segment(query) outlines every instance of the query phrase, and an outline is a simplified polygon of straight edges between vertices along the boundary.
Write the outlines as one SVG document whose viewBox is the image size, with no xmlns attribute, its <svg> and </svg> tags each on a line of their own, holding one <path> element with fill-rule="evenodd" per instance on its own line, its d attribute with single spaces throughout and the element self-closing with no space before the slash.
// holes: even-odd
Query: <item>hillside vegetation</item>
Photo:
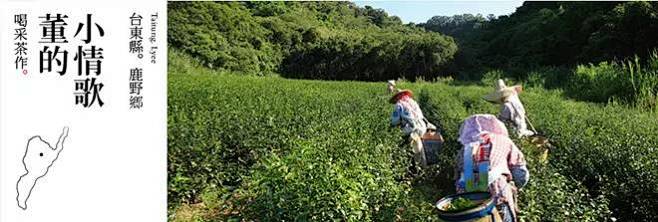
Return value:
<svg viewBox="0 0 658 222">
<path fill-rule="evenodd" d="M 658 109 L 658 73 L 656 69 L 658 62 L 655 49 L 658 45 L 658 2 L 526 2 L 512 14 L 498 17 L 477 15 L 436 16 L 421 24 L 403 24 L 398 17 L 388 15 L 384 10 L 358 6 L 349 2 L 170 2 L 168 39 L 170 46 L 192 55 L 205 66 L 217 70 L 249 75 L 264 76 L 278 75 L 289 78 L 339 80 L 381 81 L 401 78 L 414 81 L 418 79 L 431 80 L 442 77 L 468 81 L 478 81 L 494 70 L 504 77 L 549 88 L 563 89 L 569 97 L 585 101 L 604 103 L 613 102 L 651 110 Z"/>
<path fill-rule="evenodd" d="M 397 17 L 388 16 L 384 11 L 370 8 L 360 8 L 349 2 L 171 2 L 169 6 L 168 22 L 169 26 L 168 35 L 169 45 L 195 56 L 205 66 L 216 69 L 261 76 L 279 73 L 285 77 L 318 79 L 375 81 L 401 77 L 411 79 L 420 78 L 433 79 L 442 74 L 441 70 L 452 58 L 457 49 L 455 42 L 452 38 L 409 25 L 403 25 Z"/>
<path fill-rule="evenodd" d="M 569 97 L 581 100 L 603 103 L 611 101 L 651 110 L 657 109 L 658 93 L 658 57 L 655 49 L 658 45 L 658 9 L 658 3 L 641 1 L 623 2 L 525 2 L 512 14 L 498 17 L 466 14 L 451 16 L 436 16 L 417 26 L 454 37 L 458 45 L 458 50 L 450 64 L 445 68 L 456 79 L 474 81 L 482 79 L 489 71 L 498 70 L 501 77 L 506 77 L 548 88 L 564 89 Z"/>
<path fill-rule="evenodd" d="M 230 219 L 293 220 L 325 220 L 336 219 L 352 221 L 437 220 L 431 205 L 441 197 L 454 192 L 453 181 L 454 159 L 459 146 L 456 140 L 459 125 L 464 118 L 474 113 L 494 113 L 499 109 L 479 98 L 489 91 L 488 87 L 451 85 L 446 83 L 405 83 L 401 87 L 412 89 L 429 119 L 439 125 L 447 141 L 438 165 L 426 170 L 423 177 L 414 179 L 405 174 L 411 159 L 410 151 L 403 145 L 399 130 L 387 127 L 391 108 L 382 83 L 312 81 L 289 80 L 273 77 L 247 77 L 230 74 L 221 74 L 195 65 L 182 54 L 172 53 L 169 82 L 169 196 L 172 219 L 185 221 L 186 215 L 209 221 L 222 221 Z M 653 115 L 616 106 L 602 106 L 565 100 L 557 93 L 534 88 L 524 94 L 523 98 L 534 124 L 551 138 L 558 148 L 552 150 L 548 165 L 538 162 L 538 150 L 522 141 L 517 141 L 527 155 L 532 174 L 531 182 L 521 193 L 522 217 L 530 221 L 549 220 L 599 221 L 606 218 L 654 220 L 658 216 L 653 209 L 658 191 L 658 163 L 656 157 L 658 121 Z"/>
<path fill-rule="evenodd" d="M 531 173 L 531 181 L 520 193 L 521 218 L 525 221 L 658 221 L 658 97 L 658 19 L 656 2 L 526 2 L 511 15 L 498 17 L 475 15 L 437 16 L 422 24 L 407 24 L 379 9 L 358 6 L 349 2 L 169 2 L 168 130 L 169 221 L 438 221 L 433 204 L 442 197 L 453 193 L 455 158 L 460 145 L 457 141 L 459 125 L 469 115 L 481 113 L 497 113 L 499 108 L 481 99 L 496 79 L 505 78 L 508 84 L 519 83 L 525 86 L 521 96 L 533 125 L 557 147 L 550 152 L 548 162 L 539 162 L 540 150 L 526 141 L 514 139 L 526 155 Z M 412 177 L 407 172 L 413 157 L 399 130 L 388 126 L 392 109 L 384 80 L 399 79 L 400 88 L 411 89 L 428 119 L 438 126 L 446 140 L 439 163 Z"/>
</svg>

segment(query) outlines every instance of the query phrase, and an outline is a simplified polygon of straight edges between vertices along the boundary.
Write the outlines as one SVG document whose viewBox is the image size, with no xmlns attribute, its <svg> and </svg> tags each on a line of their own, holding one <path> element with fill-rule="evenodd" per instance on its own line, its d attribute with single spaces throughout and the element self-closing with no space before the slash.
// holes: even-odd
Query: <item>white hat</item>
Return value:
<svg viewBox="0 0 658 222">
<path fill-rule="evenodd" d="M 502 79 L 498 79 L 495 85 L 494 84 L 495 90 L 491 93 L 486 95 L 482 98 L 490 102 L 497 103 L 501 103 L 510 96 L 514 95 L 515 93 L 519 93 L 523 90 L 521 85 L 517 85 L 509 87 L 507 87 Z"/>
</svg>

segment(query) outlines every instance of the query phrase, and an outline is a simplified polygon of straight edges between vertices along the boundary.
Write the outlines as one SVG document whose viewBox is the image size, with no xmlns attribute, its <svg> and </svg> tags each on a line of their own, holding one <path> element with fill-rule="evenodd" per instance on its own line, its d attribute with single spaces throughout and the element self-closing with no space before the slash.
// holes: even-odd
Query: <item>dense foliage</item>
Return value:
<svg viewBox="0 0 658 222">
<path fill-rule="evenodd" d="M 410 79 L 422 78 L 433 79 L 441 75 L 446 75 L 443 69 L 452 59 L 458 48 L 452 38 L 416 27 L 403 25 L 399 18 L 387 15 L 383 10 L 369 7 L 360 8 L 349 2 L 170 2 L 168 9 L 168 39 L 170 45 L 196 57 L 207 67 L 254 75 L 267 75 L 279 73 L 287 77 L 341 80 L 359 80 L 374 81 L 402 77 Z"/>
<path fill-rule="evenodd" d="M 531 82 L 550 88 L 562 88 L 573 98 L 596 102 L 616 101 L 646 109 L 656 109 L 658 86 L 655 64 L 658 60 L 654 50 L 658 45 L 658 3 L 652 2 L 525 2 L 515 12 L 508 16 L 499 17 L 475 15 L 436 16 L 418 26 L 429 30 L 453 36 L 458 43 L 459 49 L 452 63 L 447 66 L 448 70 L 461 80 L 479 80 L 491 69 L 503 70 L 503 76 Z"/>
<path fill-rule="evenodd" d="M 611 100 L 615 102 L 619 101 L 632 104 L 639 108 L 646 110 L 651 110 L 658 111 L 658 52 L 654 50 L 643 65 L 636 56 L 634 60 L 624 60 L 620 62 L 602 62 L 597 65 L 590 64 L 577 66 L 572 77 L 567 85 L 567 93 L 573 97 L 596 102 L 605 102 Z"/>
<path fill-rule="evenodd" d="M 462 120 L 474 113 L 497 113 L 499 108 L 481 99 L 495 79 L 509 77 L 523 81 L 527 89 L 522 97 L 532 123 L 556 145 L 547 164 L 539 161 L 540 150 L 525 141 L 514 139 L 527 156 L 531 174 L 530 183 L 520 192 L 521 218 L 526 221 L 602 221 L 614 218 L 623 221 L 658 221 L 658 149 L 658 121 L 653 113 L 616 105 L 622 103 L 646 109 L 658 109 L 658 54 L 650 49 L 658 46 L 657 4 L 653 2 L 526 2 L 511 15 L 499 17 L 475 15 L 437 16 L 418 26 L 405 25 L 382 10 L 357 6 L 348 2 L 170 2 L 169 7 L 169 41 L 172 48 L 169 59 L 168 160 L 170 221 L 225 221 L 438 221 L 433 205 L 440 197 L 454 193 L 453 182 L 458 130 Z M 460 79 L 478 80 L 487 86 L 463 86 L 462 82 L 402 83 L 400 87 L 412 89 L 426 116 L 439 127 L 446 141 L 439 163 L 423 171 L 421 176 L 412 178 L 406 172 L 412 157 L 398 130 L 387 127 L 390 110 L 383 83 L 313 81 L 276 78 L 273 74 L 291 78 L 378 81 L 402 77 L 410 80 L 429 79 L 453 73 Z M 566 100 L 565 97 L 608 104 L 604 105 Z M 551 92 L 541 88 L 561 88 Z M 456 38 L 427 31 L 439 32 Z"/>
<path fill-rule="evenodd" d="M 658 28 L 657 3 L 650 2 L 526 2 L 511 15 L 498 17 L 477 15 L 436 16 L 416 27 L 402 24 L 399 18 L 388 15 L 385 11 L 367 6 L 360 7 L 348 2 L 170 2 L 169 7 L 169 45 L 197 58 L 204 66 L 223 71 L 261 76 L 276 74 L 291 78 L 375 81 L 399 78 L 414 80 L 450 76 L 466 80 L 480 80 L 489 69 L 503 69 L 504 76 L 526 81 L 535 81 L 548 88 L 563 88 L 573 98 L 597 102 L 618 101 L 649 109 L 657 108 L 658 82 L 642 80 L 656 78 L 650 49 L 657 47 Z M 636 54 L 639 61 L 627 59 Z M 632 62 L 635 67 L 629 68 L 628 61 Z M 633 72 L 641 75 L 628 75 Z"/>
<path fill-rule="evenodd" d="M 513 13 L 495 18 L 489 15 L 486 19 L 479 15 L 437 16 L 418 26 L 455 37 L 460 41 L 460 47 L 476 47 L 477 52 L 472 59 L 477 59 L 490 68 L 525 70 L 532 67 L 572 65 L 591 62 L 595 63 L 631 57 L 637 55 L 642 58 L 646 58 L 652 49 L 658 47 L 658 43 L 654 40 L 658 38 L 658 2 L 526 2 Z"/>
<path fill-rule="evenodd" d="M 631 111 L 615 106 L 602 107 L 593 105 L 570 102 L 554 103 L 563 99 L 555 95 L 537 95 L 529 94 L 526 99 L 531 116 L 537 126 L 552 138 L 558 148 L 553 153 L 555 167 L 568 175 L 581 181 L 589 188 L 590 192 L 606 196 L 610 202 L 610 208 L 616 217 L 623 220 L 654 221 L 658 220 L 658 214 L 654 207 L 658 202 L 658 164 L 657 157 L 658 137 L 656 133 L 658 129 L 658 120 L 654 114 Z"/>
<path fill-rule="evenodd" d="M 564 207 L 573 209 L 563 213 L 575 219 L 575 212 L 603 213 L 599 211 L 582 210 L 577 204 L 580 197 L 568 191 L 564 193 L 556 187 L 567 190 L 577 189 L 571 179 L 582 183 L 591 196 L 580 200 L 587 202 L 601 201 L 609 202 L 609 206 L 596 205 L 611 211 L 616 218 L 625 221 L 629 220 L 654 221 L 658 218 L 658 214 L 651 208 L 657 204 L 658 185 L 658 162 L 653 160 L 656 156 L 657 139 L 655 134 L 658 123 L 655 114 L 632 110 L 612 105 L 604 107 L 597 105 L 564 100 L 559 93 L 532 90 L 523 94 L 522 98 L 533 124 L 543 133 L 550 136 L 551 140 L 557 148 L 551 151 L 550 163 L 544 166 L 531 159 L 532 182 L 522 196 L 522 201 L 526 207 L 535 204 L 543 209 L 551 209 L 559 212 Z M 446 107 L 447 112 L 437 115 L 443 118 L 460 114 L 459 110 L 451 106 L 464 106 L 468 113 L 496 113 L 499 108 L 482 101 L 481 96 L 489 92 L 490 88 L 470 86 L 466 87 L 454 86 L 447 92 L 429 94 L 437 97 L 436 108 Z M 535 220 L 558 221 L 565 220 L 546 215 L 540 216 L 544 211 L 536 211 L 532 207 L 523 209 L 529 213 L 524 215 Z M 536 201 L 532 195 L 551 193 L 552 201 Z M 524 146 L 526 154 L 535 152 Z M 534 180 L 538 177 L 551 178 L 546 180 Z M 441 95 L 445 95 L 455 99 L 446 99 Z M 434 88 L 436 84 L 431 84 L 428 88 Z"/>
<path fill-rule="evenodd" d="M 522 140 L 514 139 L 516 144 L 521 147 L 526 157 L 531 175 L 530 183 L 520 192 L 521 218 L 530 221 L 601 221 L 611 216 L 607 197 L 602 195 L 588 192 L 587 188 L 582 185 L 582 181 L 563 172 L 556 166 L 561 164 L 551 159 L 549 165 L 539 162 L 540 151 L 530 144 Z M 414 84 L 406 85 L 402 87 L 424 91 L 419 99 L 424 112 L 431 119 L 438 119 L 443 129 L 444 135 L 449 145 L 441 154 L 445 157 L 455 157 L 460 146 L 457 140 L 459 127 L 462 120 L 473 114 L 482 113 L 497 113 L 499 108 L 481 99 L 482 95 L 488 93 L 491 89 L 487 87 L 467 86 L 451 86 L 440 83 L 434 84 Z M 442 165 L 447 169 L 452 170 L 456 164 L 454 158 L 448 158 Z M 551 95 L 547 92 L 540 91 L 536 93 L 528 93 L 535 95 Z M 540 103 L 545 100 L 537 99 L 528 102 L 526 98 L 525 103 Z M 452 180 L 452 177 L 441 177 L 436 180 Z M 550 104 L 555 103 L 559 104 L 565 102 L 561 100 L 553 100 Z M 434 187 L 439 190 L 442 187 Z"/>
<path fill-rule="evenodd" d="M 186 67 L 171 67 L 169 107 L 169 173 L 170 177 L 169 198 L 175 207 L 180 202 L 195 203 L 209 198 L 217 200 L 223 197 L 236 204 L 240 217 L 278 221 L 285 220 L 328 220 L 336 217 L 351 221 L 374 220 L 390 220 L 394 217 L 402 195 L 409 190 L 407 185 L 396 181 L 403 173 L 407 158 L 404 150 L 397 149 L 401 138 L 396 130 L 388 128 L 386 98 L 377 87 L 346 92 L 345 88 L 354 88 L 361 83 L 333 84 L 318 84 L 314 87 L 302 87 L 313 82 L 296 82 L 282 79 L 229 76 L 222 77 Z M 352 98 L 366 98 L 357 103 L 352 102 Z M 223 196 L 228 193 L 237 197 Z M 220 215 L 220 219 L 231 215 Z"/>
<path fill-rule="evenodd" d="M 186 209 L 193 208 L 200 211 L 192 215 L 207 220 L 249 219 L 278 220 L 327 220 L 334 219 L 354 221 L 387 220 L 437 220 L 431 205 L 441 197 L 454 192 L 453 181 L 454 158 L 459 147 L 456 140 L 459 123 L 469 115 L 477 113 L 495 113 L 499 109 L 479 98 L 491 89 L 477 86 L 453 86 L 442 83 L 401 84 L 403 88 L 412 89 L 428 118 L 439 126 L 446 139 L 446 146 L 441 154 L 440 163 L 425 171 L 424 176 L 412 180 L 405 173 L 411 157 L 409 149 L 401 145 L 401 138 L 397 130 L 388 128 L 388 116 L 391 110 L 381 83 L 333 82 L 288 80 L 270 77 L 260 78 L 221 74 L 181 60 L 187 56 L 173 51 L 170 61 L 169 98 L 169 199 L 171 203 L 171 219 L 185 221 Z M 658 179 L 655 132 L 658 121 L 653 115 L 616 106 L 602 106 L 565 100 L 557 93 L 537 89 L 525 92 L 522 98 L 536 127 L 551 137 L 557 148 L 551 151 L 549 163 L 545 165 L 538 160 L 539 151 L 530 144 L 516 140 L 527 155 L 532 176 L 530 183 L 520 194 L 523 219 L 530 221 L 563 221 L 567 220 L 600 221 L 612 216 L 620 220 L 657 220 L 655 209 Z"/>
</svg>

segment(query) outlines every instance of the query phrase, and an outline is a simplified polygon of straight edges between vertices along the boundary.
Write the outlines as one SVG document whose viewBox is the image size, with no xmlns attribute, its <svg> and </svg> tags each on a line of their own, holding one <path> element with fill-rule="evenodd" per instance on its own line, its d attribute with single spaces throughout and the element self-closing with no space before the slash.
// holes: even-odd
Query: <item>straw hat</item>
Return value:
<svg viewBox="0 0 658 222">
<path fill-rule="evenodd" d="M 399 91 L 400 90 L 396 89 L 396 85 L 394 80 L 389 80 L 387 83 L 387 89 L 389 93 L 395 93 Z"/>
<path fill-rule="evenodd" d="M 495 90 L 491 93 L 486 95 L 482 98 L 488 101 L 494 103 L 502 103 L 510 96 L 514 95 L 515 93 L 519 93 L 523 90 L 521 85 L 517 85 L 509 87 L 507 87 L 502 79 L 498 79 L 495 85 L 494 84 Z"/>
<path fill-rule="evenodd" d="M 393 95 L 389 101 L 391 103 L 395 103 L 401 98 L 404 96 L 407 96 L 412 97 L 413 95 L 412 91 L 408 90 L 398 90 L 398 92 L 394 95 Z"/>
</svg>

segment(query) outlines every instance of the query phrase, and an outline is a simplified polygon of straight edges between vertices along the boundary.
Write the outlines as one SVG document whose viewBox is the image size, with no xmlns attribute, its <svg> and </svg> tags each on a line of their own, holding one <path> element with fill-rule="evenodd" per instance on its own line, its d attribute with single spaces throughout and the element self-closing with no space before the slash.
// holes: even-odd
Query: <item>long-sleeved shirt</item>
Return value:
<svg viewBox="0 0 658 222">
<path fill-rule="evenodd" d="M 504 125 L 494 116 L 490 115 L 474 115 L 464 121 L 460 129 L 460 136 L 459 141 L 462 143 L 463 147 L 459 152 L 458 158 L 457 175 L 461 175 L 456 184 L 458 192 L 465 192 L 463 173 L 464 169 L 464 154 L 465 150 L 470 150 L 474 153 L 472 161 L 475 166 L 484 161 L 489 161 L 489 171 L 487 172 L 488 184 L 488 189 L 492 196 L 496 198 L 496 203 L 501 204 L 505 203 L 509 205 L 511 209 L 518 209 L 515 195 L 517 191 L 515 186 L 510 186 L 509 181 L 513 180 L 512 169 L 517 168 L 527 169 L 525 160 L 523 154 L 520 150 L 512 141 L 509 137 Z M 469 146 L 473 149 L 464 149 Z"/>
<path fill-rule="evenodd" d="M 407 135 L 413 133 L 417 133 L 418 136 L 422 136 L 427 130 L 427 126 L 424 120 L 424 116 L 418 104 L 414 100 L 407 96 L 400 99 L 395 105 L 394 111 L 391 117 L 391 125 L 396 126 L 401 125 L 403 132 Z"/>
<path fill-rule="evenodd" d="M 502 105 L 500 113 L 498 118 L 503 121 L 512 123 L 516 132 L 519 137 L 525 136 L 529 136 L 534 134 L 533 132 L 527 129 L 526 118 L 526 111 L 517 94 L 508 97 L 504 104 Z"/>
</svg>

